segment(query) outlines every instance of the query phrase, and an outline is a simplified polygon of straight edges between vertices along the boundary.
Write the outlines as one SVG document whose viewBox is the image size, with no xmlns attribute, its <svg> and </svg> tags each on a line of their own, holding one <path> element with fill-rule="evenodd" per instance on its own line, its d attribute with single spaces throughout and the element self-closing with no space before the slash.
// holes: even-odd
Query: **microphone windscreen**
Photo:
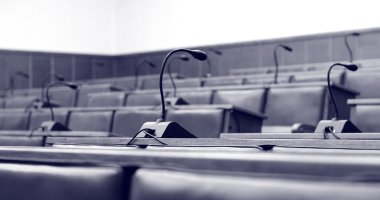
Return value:
<svg viewBox="0 0 380 200">
<path fill-rule="evenodd" d="M 293 49 L 288 46 L 284 45 L 281 46 L 288 51 L 292 52 Z"/>
<path fill-rule="evenodd" d="M 207 54 L 202 51 L 198 50 L 190 50 L 189 52 L 194 58 L 202 61 L 207 59 Z"/>
<path fill-rule="evenodd" d="M 357 71 L 358 70 L 358 66 L 354 64 L 348 64 L 346 65 L 345 65 L 347 69 L 349 69 L 351 71 Z"/>
<path fill-rule="evenodd" d="M 360 36 L 360 33 L 355 32 L 351 34 L 354 36 Z"/>
</svg>

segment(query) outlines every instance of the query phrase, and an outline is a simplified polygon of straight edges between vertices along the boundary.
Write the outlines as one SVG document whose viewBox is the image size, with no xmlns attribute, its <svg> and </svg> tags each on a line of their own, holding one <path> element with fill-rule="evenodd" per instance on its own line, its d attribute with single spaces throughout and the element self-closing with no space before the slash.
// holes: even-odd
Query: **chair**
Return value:
<svg viewBox="0 0 380 200">
<path fill-rule="evenodd" d="M 131 93 L 127 95 L 126 106 L 157 106 L 161 104 L 160 94 L 159 91 L 154 91 L 152 92 L 137 92 Z"/>
<path fill-rule="evenodd" d="M 33 130 L 39 128 L 42 122 L 47 121 L 49 121 L 51 118 L 51 114 L 49 110 L 47 109 L 43 109 L 45 110 L 33 110 L 31 113 L 29 126 L 29 130 Z M 55 120 L 65 126 L 67 125 L 67 122 L 69 110 L 65 109 L 56 109 L 58 108 L 54 109 L 54 114 Z"/>
<path fill-rule="evenodd" d="M 214 93 L 213 104 L 231 104 L 238 107 L 243 108 L 250 111 L 263 113 L 264 112 L 266 97 L 267 90 L 263 88 L 264 89 L 242 90 L 220 90 Z"/>
<path fill-rule="evenodd" d="M 26 199 L 53 200 L 121 200 L 123 190 L 123 174 L 121 168 L 108 166 L 107 167 L 93 166 L 58 166 L 38 164 L 38 165 L 15 163 L 0 163 L 0 176 L 2 177 L 0 181 L 0 199 L 19 200 Z"/>
<path fill-rule="evenodd" d="M 112 126 L 113 115 L 113 111 L 72 111 L 69 116 L 69 119 L 68 128 L 75 131 L 94 131 L 111 132 Z"/>
<path fill-rule="evenodd" d="M 380 98 L 380 91 L 378 88 L 379 83 L 380 72 L 368 72 L 370 73 L 364 72 L 359 72 L 359 71 L 356 73 L 347 73 L 347 77 L 346 79 L 345 86 L 359 92 L 360 93 L 357 98 Z"/>
<path fill-rule="evenodd" d="M 216 86 L 220 86 L 237 85 L 241 85 L 243 84 L 245 79 L 244 77 L 233 76 L 231 77 L 214 77 L 205 79 L 204 85 L 203 86 L 205 87 Z"/>
<path fill-rule="evenodd" d="M 206 105 L 211 104 L 213 95 L 213 91 L 211 90 L 200 90 L 192 89 L 194 90 L 189 90 L 185 89 L 187 90 L 181 90 L 177 91 L 177 97 L 181 97 L 183 99 L 188 103 L 192 105 Z M 167 95 L 170 97 L 174 94 L 171 92 Z"/>
<path fill-rule="evenodd" d="M 88 102 L 88 95 L 91 93 L 99 93 L 115 91 L 119 91 L 120 89 L 113 87 L 112 84 L 100 84 L 96 85 L 83 85 L 80 87 L 78 92 L 77 107 L 83 107 L 87 106 Z"/>
<path fill-rule="evenodd" d="M 115 114 L 113 124 L 112 134 L 118 136 L 129 137 L 133 137 L 135 133 L 137 133 L 142 125 L 146 122 L 152 121 L 156 121 L 160 116 L 161 111 L 157 110 L 118 110 Z"/>
<path fill-rule="evenodd" d="M 51 101 L 58 104 L 61 107 L 74 107 L 76 106 L 77 98 L 77 90 L 73 90 L 65 87 L 53 87 L 55 88 L 51 88 L 49 92 L 50 94 L 50 101 Z"/>
<path fill-rule="evenodd" d="M 30 113 L 29 112 L 25 112 L 24 109 L 5 109 L 0 111 L 0 130 L 28 130 L 28 126 Z"/>
<path fill-rule="evenodd" d="M 33 96 L 27 96 L 23 97 L 7 97 L 5 100 L 5 108 L 22 108 L 26 109 L 30 107 L 32 107 L 33 103 L 37 101 L 40 98 Z"/>
<path fill-rule="evenodd" d="M 87 106 L 90 107 L 101 107 L 120 106 L 125 106 L 126 96 L 125 92 L 107 92 L 105 93 L 96 93 L 88 94 L 88 102 Z"/>
</svg>

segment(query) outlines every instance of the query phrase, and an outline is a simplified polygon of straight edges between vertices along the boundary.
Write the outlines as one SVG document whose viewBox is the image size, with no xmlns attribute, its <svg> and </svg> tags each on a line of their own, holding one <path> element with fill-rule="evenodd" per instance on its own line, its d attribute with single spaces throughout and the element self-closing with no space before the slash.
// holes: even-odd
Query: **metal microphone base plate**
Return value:
<svg viewBox="0 0 380 200">
<path fill-rule="evenodd" d="M 150 129 L 154 130 L 154 135 L 159 138 L 196 138 L 196 137 L 177 123 L 175 122 L 145 122 L 140 129 L 140 130 L 145 129 Z"/>
</svg>

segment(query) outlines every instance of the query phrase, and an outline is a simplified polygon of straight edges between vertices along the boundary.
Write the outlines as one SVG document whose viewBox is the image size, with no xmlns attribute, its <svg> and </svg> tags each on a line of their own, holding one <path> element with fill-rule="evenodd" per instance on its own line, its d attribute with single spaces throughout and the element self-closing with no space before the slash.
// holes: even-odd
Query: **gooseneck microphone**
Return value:
<svg viewBox="0 0 380 200">
<path fill-rule="evenodd" d="M 13 73 L 10 78 L 9 82 L 9 86 L 8 90 L 10 91 L 11 96 L 13 96 L 13 93 L 15 85 L 15 78 L 18 76 L 23 77 L 25 79 L 29 79 L 29 75 L 28 74 L 21 71 L 17 71 Z"/>
<path fill-rule="evenodd" d="M 206 78 L 211 77 L 212 75 L 212 66 L 213 68 L 212 64 L 211 59 L 207 59 L 207 63 L 208 69 L 207 73 L 203 76 Z M 213 48 L 208 48 L 205 50 L 213 53 L 219 56 L 223 54 L 221 51 Z"/>
<path fill-rule="evenodd" d="M 348 64 L 336 63 L 331 66 L 330 67 L 327 74 L 327 78 L 328 88 L 330 96 L 331 99 L 334 106 L 335 112 L 335 118 L 334 116 L 333 120 L 338 120 L 339 118 L 338 109 L 332 92 L 331 89 L 330 74 L 332 69 L 336 66 L 342 66 L 351 71 L 357 71 L 358 67 L 357 65 L 353 64 Z"/>
<path fill-rule="evenodd" d="M 353 53 L 348 41 L 348 38 L 352 36 L 356 37 L 360 36 L 360 33 L 354 32 L 355 33 L 351 33 L 344 36 L 344 42 L 347 50 L 349 54 L 349 62 L 352 63 L 353 61 Z"/>
<path fill-rule="evenodd" d="M 159 84 L 160 88 L 160 93 L 162 109 L 161 115 L 159 119 L 155 122 L 145 122 L 140 129 L 140 131 L 144 130 L 150 134 L 145 134 L 145 138 L 148 135 L 156 137 L 169 138 L 197 138 L 177 123 L 172 121 L 170 122 L 165 122 L 166 116 L 165 100 L 163 92 L 163 74 L 169 58 L 174 54 L 178 52 L 182 52 L 189 53 L 193 57 L 198 60 L 202 61 L 207 59 L 207 55 L 203 52 L 199 50 L 183 49 L 177 49 L 168 53 L 165 58 L 162 65 L 160 76 L 160 80 Z"/>
<path fill-rule="evenodd" d="M 141 65 L 146 64 L 150 67 L 152 68 L 156 68 L 156 65 L 150 61 L 146 58 L 145 58 L 141 60 L 137 63 L 135 70 L 135 79 L 134 90 L 137 90 L 138 89 L 139 75 L 141 67 Z"/>
<path fill-rule="evenodd" d="M 185 62 L 189 61 L 189 57 L 185 55 L 179 55 L 181 56 L 177 56 L 172 59 L 168 62 L 168 66 L 167 71 L 168 71 L 169 77 L 173 87 L 173 97 L 176 97 L 176 85 L 172 76 L 171 67 L 172 62 L 177 59 L 178 60 L 187 61 Z"/>
<path fill-rule="evenodd" d="M 281 47 L 282 48 L 289 52 L 291 52 L 294 50 L 290 47 L 282 44 L 278 44 L 274 49 L 273 53 L 275 65 L 275 71 L 274 80 L 274 84 L 277 84 L 278 83 L 277 78 L 278 80 L 278 74 L 279 68 L 278 64 L 277 49 Z"/>
<path fill-rule="evenodd" d="M 54 111 L 53 113 L 53 108 L 50 103 L 50 95 L 49 90 L 51 87 L 59 85 L 69 87 L 71 89 L 75 90 L 79 87 L 76 84 L 67 82 L 53 82 L 49 84 L 46 88 L 45 97 L 48 105 L 50 105 L 49 107 L 51 115 L 51 121 L 53 121 L 55 120 Z"/>
<path fill-rule="evenodd" d="M 45 86 L 46 87 L 48 81 L 52 78 L 54 78 L 53 81 L 54 79 L 61 82 L 64 81 L 64 77 L 62 75 L 54 73 L 50 73 L 52 74 L 47 74 L 41 83 L 41 101 L 43 101 L 44 97 Z"/>
<path fill-rule="evenodd" d="M 331 65 L 327 73 L 327 81 L 329 94 L 333 105 L 335 110 L 335 114 L 332 120 L 320 120 L 314 132 L 317 133 L 322 133 L 324 134 L 324 138 L 328 138 L 328 134 L 332 134 L 335 138 L 339 139 L 340 138 L 335 135 L 335 133 L 357 133 L 361 132 L 360 129 L 355 126 L 351 121 L 343 119 L 344 120 L 340 119 L 336 102 L 333 95 L 331 88 L 330 75 L 332 69 L 336 66 L 341 66 L 351 71 L 356 71 L 358 70 L 358 66 L 354 64 L 348 64 L 336 63 L 332 65 Z"/>
<path fill-rule="evenodd" d="M 162 81 L 163 83 L 163 76 L 165 68 L 165 67 L 169 58 L 175 53 L 180 52 L 185 52 L 189 53 L 192 57 L 198 60 L 202 61 L 207 59 L 207 54 L 199 50 L 181 49 L 177 49 L 168 53 L 165 58 L 162 65 L 160 76 L 160 83 L 159 81 L 160 87 L 160 91 L 161 103 L 162 107 L 161 118 L 157 121 L 165 121 L 166 115 L 165 101 L 163 91 L 163 86 Z"/>
</svg>

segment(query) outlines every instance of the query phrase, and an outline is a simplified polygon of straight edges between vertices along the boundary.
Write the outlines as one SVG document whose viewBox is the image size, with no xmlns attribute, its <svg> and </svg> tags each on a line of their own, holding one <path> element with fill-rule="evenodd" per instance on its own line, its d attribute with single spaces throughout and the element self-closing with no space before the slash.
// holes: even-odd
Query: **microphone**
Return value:
<svg viewBox="0 0 380 200">
<path fill-rule="evenodd" d="M 352 63 L 353 61 L 353 53 L 348 41 L 348 38 L 354 36 L 352 37 L 356 37 L 360 36 L 360 33 L 354 32 L 349 34 L 348 34 L 344 36 L 344 42 L 347 50 L 349 54 L 349 62 Z"/>
<path fill-rule="evenodd" d="M 212 64 L 211 59 L 207 59 L 208 71 L 204 76 L 206 78 L 211 77 L 212 75 Z M 212 48 L 207 48 L 206 51 L 209 51 L 219 56 L 221 56 L 223 53 L 219 50 Z"/>
<path fill-rule="evenodd" d="M 334 107 L 335 113 L 334 117 L 330 120 L 321 120 L 318 124 L 315 133 L 333 133 L 331 134 L 338 133 L 350 133 L 361 132 L 351 121 L 347 120 L 339 120 L 339 114 L 335 99 L 331 90 L 330 75 L 332 69 L 336 66 L 341 66 L 351 71 L 356 71 L 358 70 L 358 66 L 354 64 L 348 64 L 336 63 L 331 66 L 330 67 L 327 74 L 327 79 L 329 94 Z"/>
<path fill-rule="evenodd" d="M 46 75 L 41 83 L 41 97 L 40 102 L 41 100 L 41 107 L 48 107 L 50 106 L 46 104 L 48 103 L 44 101 L 44 93 L 47 83 L 48 82 L 50 78 L 54 78 L 56 80 L 61 82 L 64 81 L 64 77 L 62 75 L 54 73 L 51 73 Z"/>
<path fill-rule="evenodd" d="M 190 60 L 188 56 L 184 55 L 179 55 L 181 56 L 177 56 L 172 59 L 168 61 L 168 65 L 167 70 L 169 74 L 169 77 L 173 87 L 173 97 L 170 97 L 166 98 L 166 104 L 171 105 L 187 105 L 188 103 L 183 99 L 179 97 L 176 97 L 176 92 L 177 90 L 176 85 L 172 76 L 171 67 L 172 62 L 177 59 L 178 60 L 186 61 L 186 62 Z"/>
<path fill-rule="evenodd" d="M 194 58 L 198 60 L 202 61 L 207 59 L 207 54 L 199 50 L 183 49 L 177 49 L 173 50 L 167 54 L 162 64 L 160 76 L 160 83 L 159 81 L 160 89 L 161 104 L 162 108 L 161 117 L 155 122 L 145 122 L 139 130 L 148 130 L 149 134 L 154 136 L 166 138 L 197 138 L 181 126 L 175 122 L 165 122 L 166 116 L 165 100 L 163 92 L 163 74 L 167 63 L 169 58 L 174 54 L 178 52 L 184 52 L 190 54 Z"/>
<path fill-rule="evenodd" d="M 294 50 L 290 47 L 282 44 L 278 44 L 274 49 L 273 53 L 274 57 L 275 65 L 275 69 L 274 84 L 277 84 L 278 83 L 277 78 L 278 80 L 278 70 L 279 72 L 277 53 L 277 49 L 281 47 L 282 48 L 289 52 L 291 52 Z"/>
<path fill-rule="evenodd" d="M 55 115 L 54 117 L 53 107 L 50 103 L 50 98 L 49 89 L 54 86 L 61 85 L 61 86 L 65 86 L 71 89 L 75 90 L 79 87 L 76 84 L 68 82 L 64 82 L 60 81 L 61 82 L 53 82 L 49 84 L 48 85 L 46 88 L 45 97 L 50 110 L 51 116 L 51 117 L 50 121 L 48 121 L 42 122 L 41 127 L 42 131 L 70 131 L 70 129 L 69 129 L 60 123 L 55 121 Z"/>
<path fill-rule="evenodd" d="M 157 66 L 146 58 L 142 59 L 137 63 L 135 70 L 135 79 L 134 90 L 137 90 L 138 89 L 139 75 L 141 67 L 139 67 L 143 64 L 147 64 L 149 67 L 153 68 L 157 68 L 155 67 Z"/>
<path fill-rule="evenodd" d="M 19 76 L 24 78 L 25 79 L 29 79 L 29 75 L 28 74 L 21 71 L 17 71 L 11 75 L 9 82 L 9 88 L 6 90 L 9 90 L 11 95 L 12 96 L 13 96 L 14 88 L 14 83 L 15 77 Z"/>
</svg>

